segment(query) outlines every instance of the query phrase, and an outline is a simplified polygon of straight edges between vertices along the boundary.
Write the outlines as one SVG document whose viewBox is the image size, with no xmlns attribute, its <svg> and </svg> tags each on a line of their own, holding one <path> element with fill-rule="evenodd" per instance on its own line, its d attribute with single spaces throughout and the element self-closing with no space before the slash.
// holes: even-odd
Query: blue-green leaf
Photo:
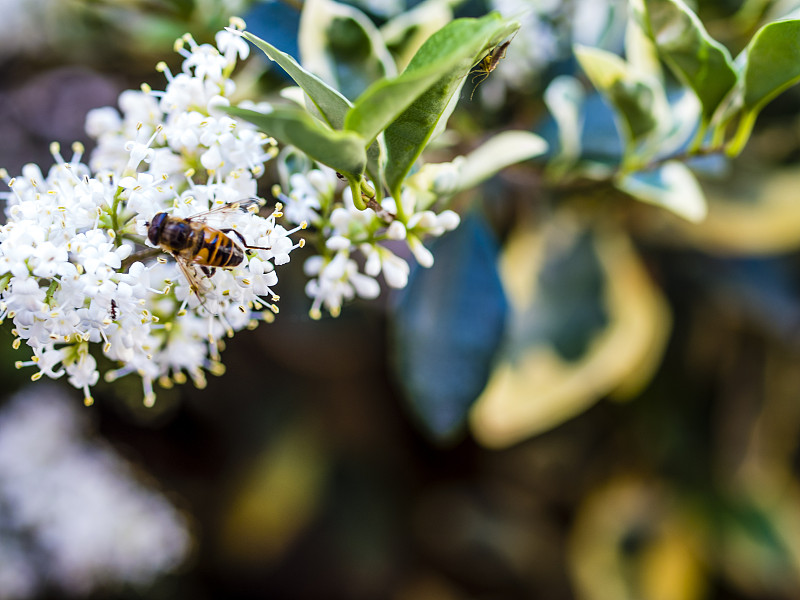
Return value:
<svg viewBox="0 0 800 600">
<path fill-rule="evenodd" d="M 592 232 L 586 231 L 575 237 L 570 245 L 550 248 L 538 276 L 536 297 L 516 325 L 514 334 L 507 350 L 513 356 L 524 351 L 532 345 L 551 344 L 565 360 L 577 361 L 586 353 L 593 338 L 608 325 L 608 316 L 603 297 L 605 277 L 596 253 L 595 242 Z"/>
<path fill-rule="evenodd" d="M 502 337 L 507 311 L 506 299 L 497 271 L 498 246 L 484 221 L 476 215 L 468 215 L 456 230 L 437 241 L 433 248 L 436 263 L 429 269 L 417 268 L 411 275 L 408 286 L 403 292 L 393 320 L 393 342 L 395 371 L 409 403 L 429 432 L 438 439 L 449 439 L 462 428 L 470 408 L 485 386 L 493 359 Z"/>
</svg>

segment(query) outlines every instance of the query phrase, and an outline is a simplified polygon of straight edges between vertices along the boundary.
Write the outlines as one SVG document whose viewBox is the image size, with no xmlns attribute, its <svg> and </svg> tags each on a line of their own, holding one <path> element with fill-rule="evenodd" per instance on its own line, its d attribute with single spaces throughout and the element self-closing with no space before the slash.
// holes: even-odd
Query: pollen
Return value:
<svg viewBox="0 0 800 600">
<path fill-rule="evenodd" d="M 220 376 L 224 374 L 226 370 L 226 368 L 224 364 L 220 362 L 216 361 L 212 361 L 208 368 L 210 373 L 215 376 Z"/>
</svg>

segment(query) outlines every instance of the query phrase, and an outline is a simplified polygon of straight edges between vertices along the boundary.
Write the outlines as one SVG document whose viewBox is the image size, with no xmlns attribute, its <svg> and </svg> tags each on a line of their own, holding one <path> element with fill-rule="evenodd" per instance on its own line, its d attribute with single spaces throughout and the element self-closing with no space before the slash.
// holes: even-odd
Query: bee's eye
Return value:
<svg viewBox="0 0 800 600">
<path fill-rule="evenodd" d="M 147 236 L 151 243 L 155 245 L 158 245 L 161 232 L 167 220 L 167 214 L 162 212 L 157 214 L 147 225 Z"/>
</svg>

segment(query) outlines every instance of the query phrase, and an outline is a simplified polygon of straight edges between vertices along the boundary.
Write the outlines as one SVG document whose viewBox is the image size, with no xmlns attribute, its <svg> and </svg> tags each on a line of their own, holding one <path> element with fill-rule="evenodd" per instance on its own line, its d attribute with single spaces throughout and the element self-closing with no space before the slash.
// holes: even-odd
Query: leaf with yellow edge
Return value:
<svg viewBox="0 0 800 600">
<path fill-rule="evenodd" d="M 671 319 L 668 307 L 659 290 L 653 284 L 645 268 L 625 234 L 615 230 L 600 231 L 593 235 L 595 252 L 604 280 L 602 292 L 608 322 L 590 338 L 580 356 L 573 360 L 565 360 L 564 353 L 543 337 L 531 338 L 524 325 L 539 296 L 540 273 L 545 260 L 545 248 L 553 243 L 566 244 L 565 235 L 579 236 L 583 230 L 561 217 L 552 220 L 544 232 L 524 226 L 513 235 L 501 260 L 501 274 L 512 309 L 505 347 L 483 393 L 471 410 L 470 425 L 476 440 L 488 447 L 506 447 L 530 436 L 548 430 L 581 413 L 602 397 L 618 390 L 628 395 L 633 394 L 647 382 L 659 363 L 669 332 Z"/>
<path fill-rule="evenodd" d="M 568 561 L 578 600 L 640 600 L 700 600 L 707 597 L 708 579 L 705 571 L 708 557 L 703 555 L 711 541 L 706 531 L 686 506 L 675 502 L 670 490 L 649 481 L 625 478 L 613 480 L 589 493 L 580 506 L 570 537 Z M 640 543 L 631 544 L 633 538 Z"/>
<path fill-rule="evenodd" d="M 245 474 L 226 513 L 221 532 L 221 545 L 225 553 L 235 560 L 264 562 L 278 558 L 314 515 L 321 495 L 328 467 L 328 460 L 312 430 L 299 426 L 290 426 L 258 455 Z"/>
<path fill-rule="evenodd" d="M 708 203 L 708 215 L 704 221 L 689 224 L 679 219 L 670 220 L 671 227 L 661 232 L 667 235 L 670 243 L 681 242 L 715 254 L 734 256 L 769 255 L 800 249 L 800 205 L 796 198 L 796 191 L 800 185 L 800 172 L 795 168 L 763 170 L 744 166 L 734 170 L 722 185 L 709 182 L 706 188 Z"/>
</svg>

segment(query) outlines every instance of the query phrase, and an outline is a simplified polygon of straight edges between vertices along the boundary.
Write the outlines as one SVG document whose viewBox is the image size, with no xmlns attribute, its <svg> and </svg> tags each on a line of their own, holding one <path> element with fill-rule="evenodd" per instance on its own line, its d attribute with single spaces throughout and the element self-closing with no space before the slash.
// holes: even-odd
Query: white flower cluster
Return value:
<svg viewBox="0 0 800 600">
<path fill-rule="evenodd" d="M 99 379 L 96 347 L 117 366 L 104 372 L 107 381 L 135 372 L 142 378 L 145 404 L 155 402 L 154 383 L 166 386 L 192 379 L 197 386 L 205 385 L 205 370 L 221 374 L 220 339 L 277 313 L 276 267 L 289 261 L 291 252 L 305 243 L 289 236 L 311 224 L 318 253 L 305 260 L 312 317 L 320 318 L 323 308 L 335 316 L 355 296 L 370 299 L 380 294 L 379 276 L 392 288 L 405 287 L 410 269 L 407 260 L 412 254 L 422 266 L 430 266 L 434 259 L 421 240 L 455 228 L 460 218 L 450 210 L 437 214 L 429 208 L 441 194 L 433 180 L 415 184 L 413 177 L 406 181 L 399 205 L 392 197 L 370 202 L 370 208 L 360 212 L 334 172 L 289 147 L 304 166 L 290 175 L 285 159 L 278 164 L 287 194 L 275 193 L 285 203 L 263 218 L 255 205 L 256 183 L 265 162 L 278 155 L 276 142 L 247 123 L 233 121 L 223 110 L 236 90 L 231 75 L 238 58 L 246 57 L 250 48 L 239 33 L 245 24 L 238 22 L 216 36 L 216 48 L 184 36 L 175 46 L 184 59 L 180 73 L 172 73 L 165 63 L 157 65 L 168 81 L 163 92 L 146 87 L 121 93 L 118 110 L 108 107 L 92 111 L 86 119 L 86 131 L 98 144 L 85 163 L 81 146 L 66 160 L 56 145 L 51 149 L 56 163 L 47 171 L 28 164 L 16 179 L 2 173 L 12 192 L 5 193 L 7 223 L 0 228 L 0 319 L 13 319 L 14 347 L 30 346 L 32 359 L 18 361 L 17 367 L 37 367 L 32 379 L 67 376 L 71 384 L 84 392 L 86 404 L 92 403 L 91 388 Z M 176 246 L 174 234 L 182 226 L 203 242 L 188 249 Z M 437 172 L 451 173 L 454 165 L 437 165 Z"/>
<path fill-rule="evenodd" d="M 188 556 L 191 540 L 184 517 L 160 494 L 141 485 L 136 479 L 132 467 L 110 449 L 87 437 L 85 423 L 73 403 L 53 387 L 37 387 L 36 392 L 23 392 L 10 400 L 0 413 L 0 597 L 10 599 L 37 597 L 44 589 L 56 587 L 72 595 L 83 595 L 109 584 L 124 582 L 145 585 L 160 574 L 176 568 Z"/>
<path fill-rule="evenodd" d="M 158 66 L 168 79 L 165 91 L 126 91 L 120 96 L 120 113 L 111 108 L 97 109 L 87 117 L 87 130 L 99 143 L 85 165 L 81 147 L 66 161 L 56 146 L 52 150 L 56 163 L 46 173 L 34 165 L 26 165 L 20 177 L 6 180 L 12 191 L 6 194 L 6 224 L 0 227 L 0 319 L 13 318 L 16 349 L 24 342 L 33 350 L 31 361 L 19 361 L 17 366 L 36 366 L 35 378 L 68 376 L 71 385 L 84 391 L 86 404 L 93 402 L 90 389 L 99 379 L 98 365 L 90 349 L 96 345 L 120 368 L 105 372 L 106 379 L 137 372 L 143 379 L 145 404 L 154 402 L 153 382 L 169 385 L 191 377 L 198 386 L 204 385 L 204 369 L 220 373 L 219 350 L 222 338 L 272 315 L 266 308 L 276 312 L 275 266 L 289 262 L 289 253 L 297 246 L 278 222 L 280 207 L 265 219 L 253 210 L 221 210 L 256 195 L 256 178 L 263 173 L 263 163 L 277 154 L 275 142 L 248 124 L 236 122 L 217 109 L 228 104 L 235 87 L 230 75 L 239 57 L 245 57 L 250 49 L 241 37 L 225 30 L 216 35 L 217 46 L 199 45 L 186 35 L 176 47 L 184 59 L 181 73 L 174 74 L 163 64 Z M 161 211 L 173 218 L 185 218 L 213 209 L 218 219 L 203 226 L 227 230 L 232 242 L 261 247 L 247 252 L 239 265 L 202 274 L 194 264 L 178 264 L 155 249 L 146 247 L 147 224 Z M 198 273 L 193 284 L 180 269 Z"/>
<path fill-rule="evenodd" d="M 422 267 L 431 267 L 434 259 L 422 242 L 424 238 L 438 236 L 457 227 L 460 221 L 458 214 L 447 209 L 438 214 L 428 208 L 436 198 L 433 181 L 422 190 L 410 185 L 414 178 L 408 179 L 402 194 L 402 205 L 398 206 L 393 198 L 384 198 L 379 205 L 362 211 L 355 207 L 349 187 L 344 188 L 340 200 L 336 200 L 337 178 L 333 171 L 321 165 L 305 173 L 295 173 L 288 177 L 287 187 L 289 194 L 279 196 L 286 206 L 284 211 L 287 219 L 295 223 L 308 222 L 320 232 L 319 253 L 306 259 L 303 269 L 310 278 L 306 286 L 306 294 L 313 299 L 310 315 L 319 319 L 323 307 L 334 316 L 338 315 L 344 302 L 354 298 L 375 299 L 380 293 L 379 275 L 390 288 L 402 289 L 407 284 L 410 268 L 404 255 L 412 254 Z"/>
</svg>

